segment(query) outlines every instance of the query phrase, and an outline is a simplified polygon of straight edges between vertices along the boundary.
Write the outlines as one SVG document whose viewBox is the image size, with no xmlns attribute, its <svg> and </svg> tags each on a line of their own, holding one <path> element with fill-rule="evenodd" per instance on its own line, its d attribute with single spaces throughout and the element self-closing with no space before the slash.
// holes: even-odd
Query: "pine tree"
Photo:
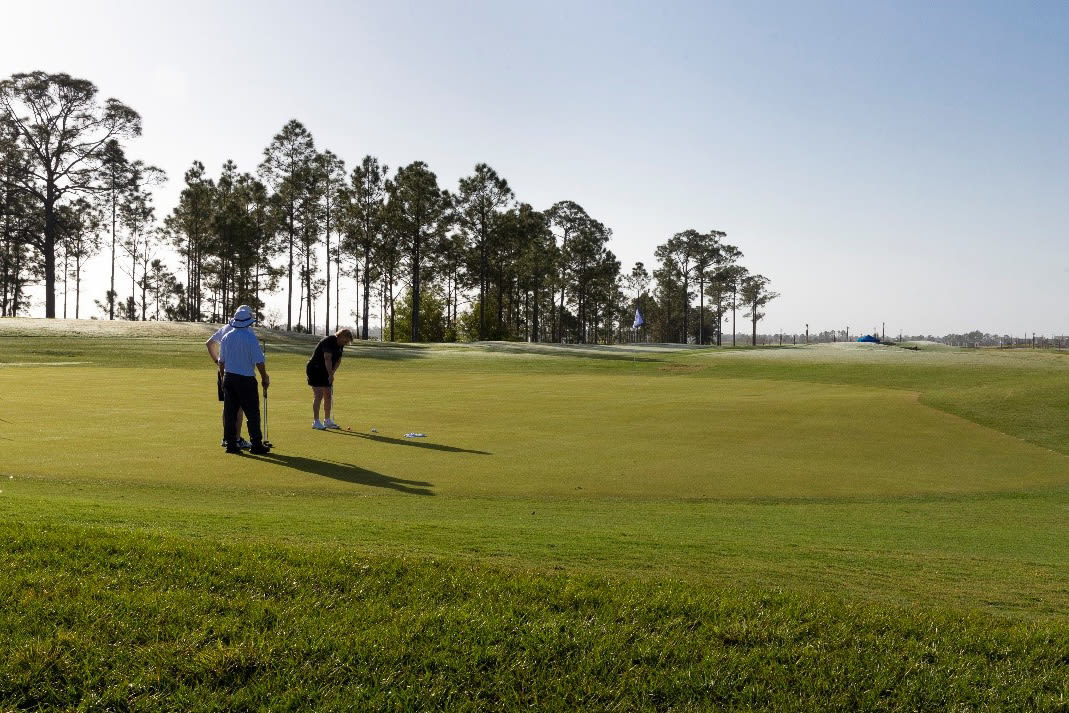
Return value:
<svg viewBox="0 0 1069 713">
<path fill-rule="evenodd" d="M 282 220 L 280 227 L 285 236 L 288 258 L 286 271 L 287 283 L 287 330 L 292 329 L 293 282 L 295 259 L 301 237 L 307 238 L 307 233 L 302 234 L 300 223 L 302 204 L 305 200 L 316 153 L 312 136 L 298 120 L 290 120 L 264 151 L 264 158 L 259 168 L 261 178 L 276 197 Z"/>
<path fill-rule="evenodd" d="M 106 99 L 102 105 L 97 102 L 97 88 L 91 82 L 62 74 L 36 73 L 16 74 L 0 83 L 0 116 L 16 130 L 18 144 L 23 148 L 33 168 L 18 178 L 18 186 L 37 201 L 43 213 L 43 230 L 30 241 L 41 256 L 45 285 L 45 313 L 47 318 L 55 318 L 56 253 L 60 229 L 57 210 L 66 200 L 95 191 L 107 142 L 137 136 L 141 131 L 141 119 L 135 111 L 115 99 Z"/>
<path fill-rule="evenodd" d="M 420 320 L 421 292 L 424 274 L 431 265 L 426 253 L 428 246 L 432 246 L 444 236 L 449 226 L 450 212 L 452 200 L 448 192 L 440 189 L 435 175 L 424 162 L 417 161 L 398 170 L 396 177 L 387 183 L 388 202 L 386 208 L 386 214 L 390 229 L 400 240 L 400 246 L 407 258 L 411 288 L 411 339 L 414 343 L 420 340 Z"/>
<path fill-rule="evenodd" d="M 351 172 L 349 190 L 345 193 L 346 205 L 344 213 L 345 224 L 342 251 L 357 263 L 359 292 L 363 300 L 359 308 L 360 326 L 360 338 L 368 339 L 370 299 L 372 281 L 378 277 L 376 253 L 383 244 L 387 175 L 388 167 L 380 163 L 377 158 L 368 155 Z"/>
<path fill-rule="evenodd" d="M 479 340 L 485 340 L 487 332 L 486 326 L 485 305 L 489 286 L 490 258 L 498 214 L 509 206 L 515 197 L 507 182 L 485 163 L 475 165 L 474 175 L 460 180 L 457 196 L 457 218 L 461 229 L 465 231 L 473 251 L 472 269 L 468 271 L 478 277 L 479 297 Z"/>
</svg>

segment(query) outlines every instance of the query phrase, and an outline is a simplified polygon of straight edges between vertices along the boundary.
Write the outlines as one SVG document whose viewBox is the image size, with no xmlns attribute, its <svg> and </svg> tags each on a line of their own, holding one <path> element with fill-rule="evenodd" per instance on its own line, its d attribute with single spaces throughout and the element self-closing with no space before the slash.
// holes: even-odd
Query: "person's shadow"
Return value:
<svg viewBox="0 0 1069 713">
<path fill-rule="evenodd" d="M 381 443 L 409 446 L 413 447 L 436 450 L 445 452 L 475 454 L 480 455 L 493 455 L 486 451 L 467 449 L 413 439 L 403 438 L 395 438 L 373 434 L 344 431 L 331 429 L 324 432 L 331 434 L 352 437 L 357 437 Z"/>
<path fill-rule="evenodd" d="M 431 490 L 433 486 L 431 482 L 402 479 L 382 474 L 354 465 L 333 461 L 319 460 L 272 452 L 264 455 L 248 455 L 248 457 L 283 466 L 304 472 L 322 476 L 350 483 L 394 490 L 402 493 L 414 495 L 435 496 Z"/>
</svg>

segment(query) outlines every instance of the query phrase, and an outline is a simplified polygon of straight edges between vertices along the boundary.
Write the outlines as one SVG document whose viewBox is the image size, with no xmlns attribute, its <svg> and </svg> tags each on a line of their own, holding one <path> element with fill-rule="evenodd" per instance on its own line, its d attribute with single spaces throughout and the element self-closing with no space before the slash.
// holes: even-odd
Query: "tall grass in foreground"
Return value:
<svg viewBox="0 0 1069 713">
<path fill-rule="evenodd" d="M 715 591 L 672 580 L 649 585 L 601 578 L 500 570 L 487 565 L 369 557 L 319 548 L 267 547 L 59 525 L 32 528 L 6 523 L 0 529 L 0 710 L 515 710 L 729 710 L 814 711 L 981 710 L 1052 711 L 1069 709 L 1069 630 L 984 616 L 861 605 L 773 592 Z"/>
</svg>

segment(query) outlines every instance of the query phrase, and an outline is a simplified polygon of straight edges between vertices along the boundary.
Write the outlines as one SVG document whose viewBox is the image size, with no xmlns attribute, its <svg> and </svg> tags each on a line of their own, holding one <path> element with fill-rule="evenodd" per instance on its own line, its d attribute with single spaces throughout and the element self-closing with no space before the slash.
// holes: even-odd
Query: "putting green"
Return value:
<svg viewBox="0 0 1069 713">
<path fill-rule="evenodd" d="M 416 367 L 364 362 L 338 378 L 338 420 L 352 432 L 311 431 L 310 391 L 303 383 L 299 358 L 283 356 L 271 362 L 270 436 L 276 451 L 267 458 L 226 456 L 219 447 L 220 415 L 211 368 L 156 370 L 71 366 L 60 369 L 23 367 L 1 370 L 3 473 L 53 479 L 164 482 L 198 487 L 377 494 L 651 498 L 859 497 L 893 495 L 1011 491 L 1052 487 L 1069 482 L 1069 464 L 1064 456 L 919 404 L 910 392 L 866 387 L 733 378 L 695 378 L 686 374 L 528 374 L 422 370 Z M 405 439 L 407 432 L 425 433 L 427 438 Z"/>
</svg>

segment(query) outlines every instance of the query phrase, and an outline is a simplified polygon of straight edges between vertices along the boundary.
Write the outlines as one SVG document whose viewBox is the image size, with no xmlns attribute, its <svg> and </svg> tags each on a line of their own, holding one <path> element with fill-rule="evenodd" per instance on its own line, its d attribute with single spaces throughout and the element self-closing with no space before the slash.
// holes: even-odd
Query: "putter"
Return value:
<svg viewBox="0 0 1069 713">
<path fill-rule="evenodd" d="M 268 448 L 273 448 L 273 444 L 269 440 L 268 402 L 267 398 L 268 386 L 263 386 L 263 402 L 264 406 L 263 411 L 264 421 L 263 425 L 264 429 L 263 438 L 263 445 Z M 260 339 L 261 351 L 266 354 L 266 340 Z"/>
<path fill-rule="evenodd" d="M 264 388 L 263 398 L 264 406 L 264 436 L 263 445 L 268 448 L 273 448 L 273 444 L 269 441 L 269 430 L 268 409 L 267 388 Z"/>
</svg>

